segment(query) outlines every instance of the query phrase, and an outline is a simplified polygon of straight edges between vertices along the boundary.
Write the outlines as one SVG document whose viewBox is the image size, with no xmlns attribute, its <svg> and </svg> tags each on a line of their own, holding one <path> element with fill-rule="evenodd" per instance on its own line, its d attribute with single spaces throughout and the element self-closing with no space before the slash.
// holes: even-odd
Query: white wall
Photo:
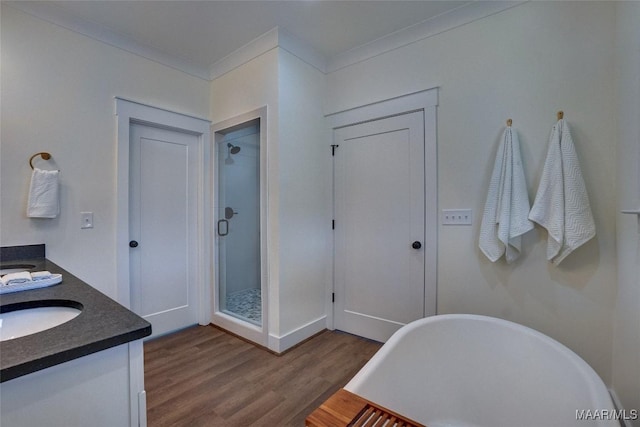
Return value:
<svg viewBox="0 0 640 427">
<path fill-rule="evenodd" d="M 113 297 L 116 292 L 115 268 L 116 156 L 115 95 L 201 117 L 209 116 L 209 82 L 191 76 L 30 16 L 3 3 L 1 21 L 2 74 L 1 115 L 1 177 L 0 244 L 4 246 L 45 243 L 48 257 L 101 291 Z M 61 170 L 61 215 L 53 220 L 27 218 L 25 213 L 30 173 L 28 158 L 38 151 L 49 151 L 54 158 L 47 163 L 40 161 L 35 164 L 44 168 L 57 168 Z M 80 230 L 80 211 L 94 211 L 94 229 Z"/>
<path fill-rule="evenodd" d="M 617 159 L 617 206 L 619 210 L 640 208 L 640 27 L 640 2 L 619 2 L 617 6 L 617 111 L 618 126 Z M 618 214 L 617 219 L 618 290 L 614 319 L 613 374 L 613 387 L 624 408 L 631 409 L 640 409 L 640 216 Z M 640 426 L 640 420 L 636 420 L 634 425 Z"/>
<path fill-rule="evenodd" d="M 438 313 L 460 312 L 490 315 L 518 322 L 546 333 L 573 349 L 595 368 L 606 382 L 611 378 L 612 319 L 616 293 L 615 172 L 615 88 L 613 80 L 615 4 L 595 2 L 529 2 L 500 13 L 389 52 L 332 73 L 328 77 L 328 96 L 325 111 L 330 113 L 433 87 L 440 87 L 438 113 L 438 178 L 439 208 L 473 208 L 475 224 L 471 227 L 440 226 L 438 232 Z M 550 129 L 560 108 L 571 126 L 596 221 L 597 237 L 568 257 L 558 269 L 545 260 L 547 231 L 537 228 L 524 238 L 524 253 L 517 263 L 508 266 L 502 261 L 493 264 L 484 257 L 477 245 L 480 221 L 498 141 L 507 118 L 512 118 L 520 136 L 530 196 L 533 200 L 542 169 Z"/>
<path fill-rule="evenodd" d="M 332 214 L 332 161 L 330 153 L 331 136 L 324 120 L 322 108 L 326 85 L 325 75 L 285 50 L 279 49 L 279 95 L 280 101 L 279 122 L 280 138 L 279 153 L 280 209 L 279 213 L 280 233 L 280 334 L 283 335 L 325 317 L 325 304 L 328 299 L 327 291 L 331 282 L 332 248 L 331 222 Z M 322 319 L 321 324 L 324 329 L 326 323 Z"/>
</svg>

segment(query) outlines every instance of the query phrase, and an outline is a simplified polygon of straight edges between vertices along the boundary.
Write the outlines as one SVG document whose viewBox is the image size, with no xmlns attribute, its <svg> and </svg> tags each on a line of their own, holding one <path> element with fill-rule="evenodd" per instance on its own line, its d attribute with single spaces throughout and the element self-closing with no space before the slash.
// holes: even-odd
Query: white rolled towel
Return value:
<svg viewBox="0 0 640 427">
<path fill-rule="evenodd" d="M 33 281 L 30 273 L 26 271 L 22 271 L 24 272 L 19 272 L 7 274 L 1 277 L 0 280 L 3 286 L 6 286 L 12 284 L 16 284 L 29 282 Z"/>
<path fill-rule="evenodd" d="M 31 273 L 31 277 L 33 281 L 44 280 L 50 279 L 53 275 L 48 271 L 39 271 L 37 272 L 33 272 Z"/>
</svg>

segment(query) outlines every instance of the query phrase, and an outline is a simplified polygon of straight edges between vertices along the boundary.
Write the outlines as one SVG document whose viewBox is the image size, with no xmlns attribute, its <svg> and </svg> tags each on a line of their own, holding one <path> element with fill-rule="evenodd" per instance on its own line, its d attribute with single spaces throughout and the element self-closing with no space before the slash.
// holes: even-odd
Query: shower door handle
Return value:
<svg viewBox="0 0 640 427">
<path fill-rule="evenodd" d="M 228 234 L 229 230 L 229 225 L 227 220 L 225 219 L 219 219 L 217 223 L 217 232 L 219 236 L 225 236 Z M 221 231 L 221 224 L 225 223 L 224 232 L 223 234 Z"/>
</svg>

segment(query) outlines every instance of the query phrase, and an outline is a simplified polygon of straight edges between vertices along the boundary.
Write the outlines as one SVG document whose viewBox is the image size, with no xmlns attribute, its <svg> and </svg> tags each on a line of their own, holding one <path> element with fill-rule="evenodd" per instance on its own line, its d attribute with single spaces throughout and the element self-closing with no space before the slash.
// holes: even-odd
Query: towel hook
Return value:
<svg viewBox="0 0 640 427">
<path fill-rule="evenodd" d="M 557 112 L 557 120 L 562 120 L 564 116 L 564 112 L 561 110 Z"/>
<path fill-rule="evenodd" d="M 29 160 L 29 164 L 32 170 L 34 167 L 32 163 L 33 159 L 39 155 L 41 156 L 43 160 L 48 160 L 51 158 L 51 154 L 46 152 L 40 152 L 31 156 Z"/>
<path fill-rule="evenodd" d="M 510 119 L 507 119 L 506 123 L 508 127 L 511 127 L 512 125 L 512 121 L 513 123 L 512 119 L 508 118 Z"/>
</svg>

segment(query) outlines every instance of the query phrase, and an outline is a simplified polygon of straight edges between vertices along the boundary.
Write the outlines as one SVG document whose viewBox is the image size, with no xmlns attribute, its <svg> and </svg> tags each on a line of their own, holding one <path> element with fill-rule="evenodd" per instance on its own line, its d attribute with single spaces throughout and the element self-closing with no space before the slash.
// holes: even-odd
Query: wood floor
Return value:
<svg viewBox="0 0 640 427">
<path fill-rule="evenodd" d="M 196 326 L 186 330 L 145 343 L 145 387 L 147 394 L 147 419 L 149 427 L 179 426 L 246 427 L 252 426 L 303 427 L 306 416 L 349 380 L 379 348 L 381 344 L 336 331 L 326 331 L 281 356 L 277 356 L 211 326 Z"/>
</svg>

